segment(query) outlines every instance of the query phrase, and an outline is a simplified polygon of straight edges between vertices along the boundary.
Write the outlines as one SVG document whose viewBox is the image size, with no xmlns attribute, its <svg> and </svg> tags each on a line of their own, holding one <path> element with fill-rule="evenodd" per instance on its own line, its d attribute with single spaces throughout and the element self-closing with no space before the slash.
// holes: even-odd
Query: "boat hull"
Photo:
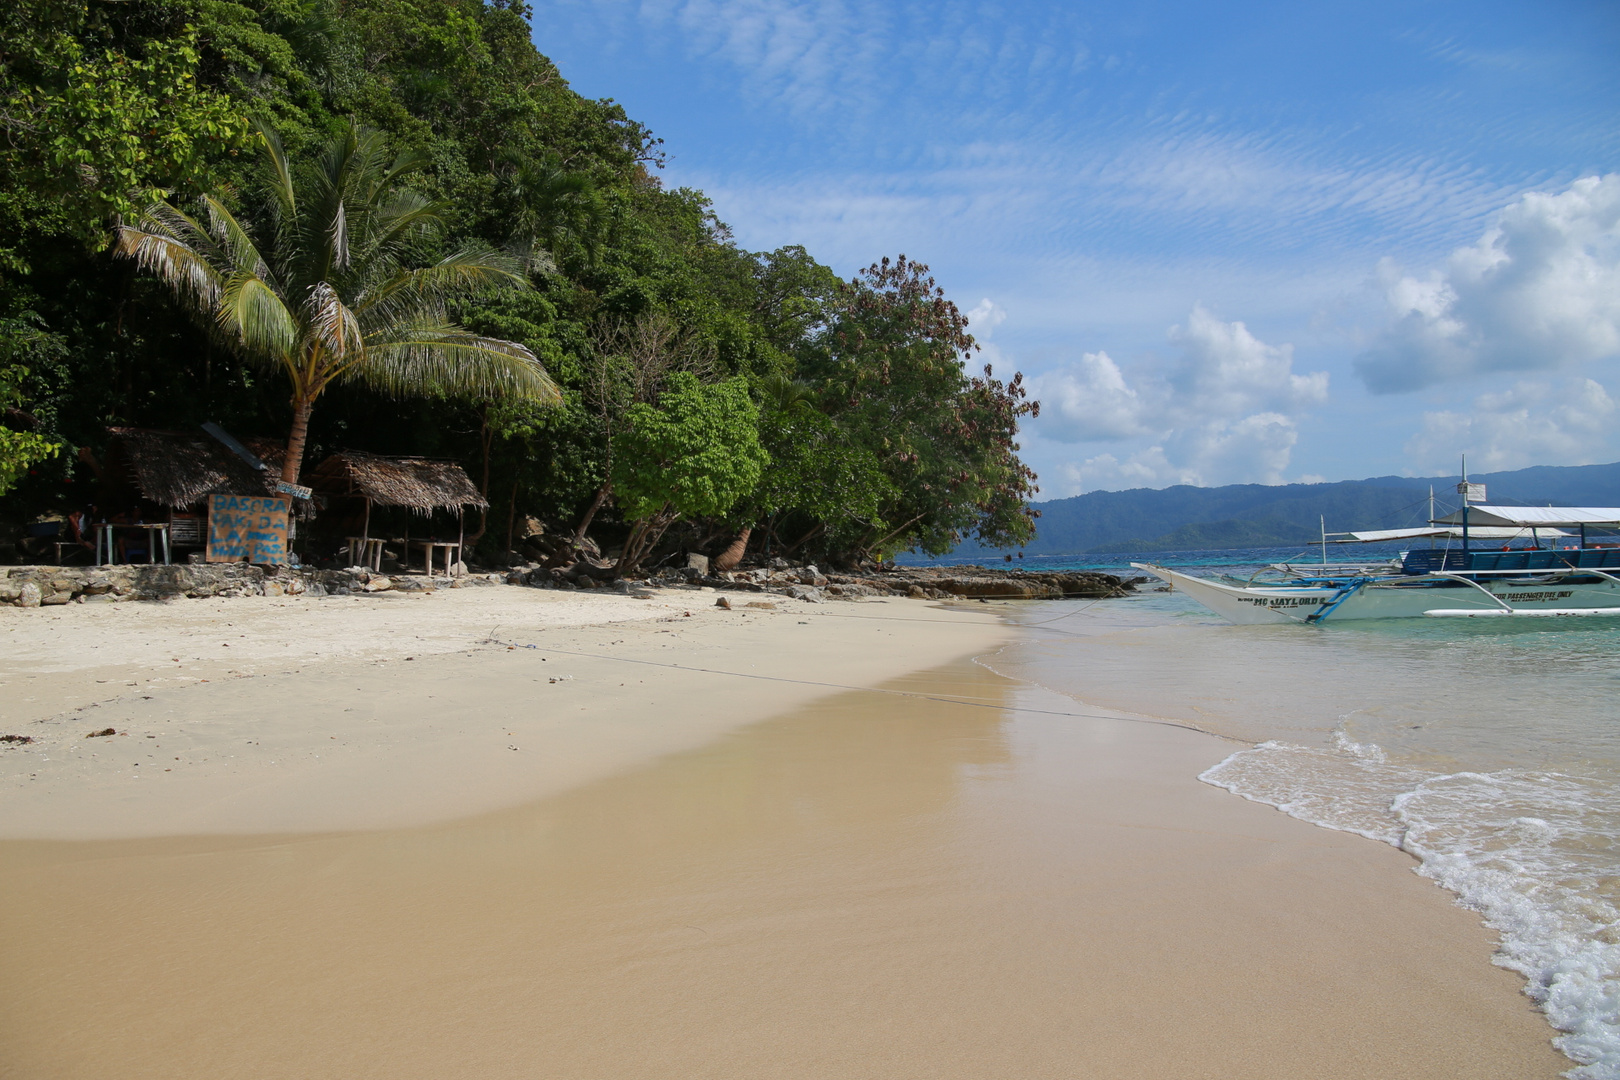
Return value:
<svg viewBox="0 0 1620 1080">
<path fill-rule="evenodd" d="M 1150 564 L 1131 564 L 1165 581 L 1217 614 L 1237 624 L 1295 623 L 1376 619 L 1421 618 L 1434 611 L 1509 615 L 1509 610 L 1548 613 L 1620 609 L 1620 582 L 1608 579 L 1577 581 L 1502 579 L 1484 585 L 1483 589 L 1457 579 L 1427 578 L 1420 581 L 1368 578 L 1349 592 L 1338 586 L 1233 586 Z"/>
</svg>

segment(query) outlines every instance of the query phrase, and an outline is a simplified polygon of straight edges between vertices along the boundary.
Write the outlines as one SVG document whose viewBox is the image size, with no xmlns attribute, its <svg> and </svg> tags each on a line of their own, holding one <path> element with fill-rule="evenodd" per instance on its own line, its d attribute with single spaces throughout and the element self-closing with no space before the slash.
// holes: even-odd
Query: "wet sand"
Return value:
<svg viewBox="0 0 1620 1080">
<path fill-rule="evenodd" d="M 1231 745 L 1182 728 L 1084 716 L 1072 700 L 1014 683 L 966 660 L 886 681 L 885 690 L 813 695 L 758 722 L 689 735 L 690 744 L 583 773 L 539 799 L 476 816 L 369 831 L 0 842 L 0 1077 L 343 1078 L 991 1077 L 1551 1077 L 1567 1066 L 1512 974 L 1490 966 L 1491 937 L 1392 848 L 1306 825 L 1193 780 Z M 475 650 L 438 659 L 496 693 L 519 659 Z M 639 718 L 642 738 L 691 702 L 658 696 L 616 707 Z M 717 623 L 695 635 L 737 666 L 761 661 Z M 729 692 L 711 679 L 702 705 L 725 711 Z M 780 641 L 752 628 L 753 648 Z"/>
</svg>

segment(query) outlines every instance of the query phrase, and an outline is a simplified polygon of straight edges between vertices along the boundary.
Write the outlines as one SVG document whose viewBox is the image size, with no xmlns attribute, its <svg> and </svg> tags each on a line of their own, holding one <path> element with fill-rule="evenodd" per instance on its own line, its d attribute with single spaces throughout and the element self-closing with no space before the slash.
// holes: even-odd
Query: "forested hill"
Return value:
<svg viewBox="0 0 1620 1080">
<path fill-rule="evenodd" d="M 548 32 L 523 0 L 31 0 L 0 15 L 0 534 L 0 561 L 21 557 L 25 526 L 95 503 L 102 513 L 162 513 L 102 466 L 120 428 L 196 433 L 203 422 L 284 446 L 283 483 L 340 450 L 445 458 L 465 466 L 490 508 L 466 524 L 472 556 L 498 566 L 517 556 L 526 529 L 572 539 L 576 554 L 620 549 L 622 571 L 687 550 L 853 562 L 906 549 L 944 553 L 965 539 L 1011 546 L 1029 539 L 1033 474 L 1016 454 L 1019 418 L 1033 411 L 1018 376 L 996 378 L 983 363 L 964 316 L 917 260 L 873 250 L 871 265 L 845 280 L 797 244 L 759 253 L 740 247 L 703 192 L 661 182 L 662 142 L 611 100 L 582 98 L 538 47 Z M 346 504 L 320 512 L 299 534 L 303 559 L 346 557 L 343 537 L 364 527 L 423 534 L 401 506 L 383 523 Z"/>
<path fill-rule="evenodd" d="M 1323 484 L 1241 485 L 1207 488 L 1186 486 L 1094 493 L 1038 504 L 1037 539 L 1023 550 L 1033 554 L 1211 549 L 1295 544 L 1318 538 L 1323 517 L 1329 531 L 1421 526 L 1426 518 L 1428 490 L 1432 483 L 1439 507 L 1454 508 L 1456 476 L 1424 478 L 1385 476 L 1365 480 Z M 1620 463 L 1571 467 L 1538 467 L 1469 477 L 1487 484 L 1490 502 L 1511 505 L 1620 505 Z"/>
</svg>

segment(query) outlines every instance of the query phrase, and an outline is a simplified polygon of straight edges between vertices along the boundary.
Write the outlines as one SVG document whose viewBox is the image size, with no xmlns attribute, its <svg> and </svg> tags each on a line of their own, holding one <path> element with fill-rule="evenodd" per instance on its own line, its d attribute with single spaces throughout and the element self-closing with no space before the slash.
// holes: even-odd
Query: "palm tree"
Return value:
<svg viewBox="0 0 1620 1080">
<path fill-rule="evenodd" d="M 259 125 L 263 156 L 263 215 L 256 223 L 237 219 L 221 194 L 205 194 L 195 217 L 160 199 L 118 230 L 116 250 L 169 285 L 176 296 L 247 361 L 288 375 L 293 415 L 282 474 L 284 482 L 297 483 L 314 402 L 333 383 L 356 383 L 393 395 L 521 395 L 559 401 L 558 388 L 528 349 L 513 342 L 479 336 L 450 322 L 446 305 L 452 298 L 496 286 L 529 285 L 515 263 L 486 249 L 466 248 L 428 266 L 409 266 L 411 251 L 441 232 L 443 207 L 402 186 L 401 179 L 428 163 L 420 153 L 390 157 L 381 135 L 352 123 L 318 151 L 311 170 L 295 173 L 273 129 Z"/>
</svg>

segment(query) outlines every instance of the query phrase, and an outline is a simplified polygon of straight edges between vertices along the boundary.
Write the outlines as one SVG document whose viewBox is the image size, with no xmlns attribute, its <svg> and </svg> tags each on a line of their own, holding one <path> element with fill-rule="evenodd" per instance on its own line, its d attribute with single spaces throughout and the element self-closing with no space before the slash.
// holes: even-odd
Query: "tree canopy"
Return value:
<svg viewBox="0 0 1620 1080">
<path fill-rule="evenodd" d="M 915 261 L 887 258 L 845 282 L 798 245 L 758 254 L 739 247 L 703 192 L 663 184 L 661 142 L 613 101 L 580 97 L 533 42 L 545 36 L 519 0 L 31 0 L 0 15 L 0 126 L 0 318 L 52 344 L 12 364 L 9 432 L 88 452 L 34 460 L 0 509 L 9 518 L 67 507 L 114 424 L 182 429 L 212 419 L 243 435 L 287 435 L 305 418 L 306 458 L 345 447 L 461 460 L 508 523 L 532 516 L 569 533 L 586 524 L 610 547 L 657 517 L 676 514 L 664 543 L 697 546 L 752 528 L 754 545 L 847 559 L 908 549 L 940 552 L 969 537 L 992 546 L 1028 540 L 1033 476 L 1017 457 L 1017 424 L 1033 410 L 1019 379 L 972 373 L 974 346 L 963 317 Z M 677 421 L 688 400 L 725 413 L 724 431 L 751 429 L 712 459 L 713 499 L 623 458 L 634 439 Z M 320 306 L 307 301 L 324 281 L 327 312 L 353 315 L 351 341 L 376 363 L 314 364 Z M 502 394 L 544 371 L 557 387 L 554 403 L 537 409 Z M 511 342 L 503 367 L 445 363 L 476 342 Z M 411 361 L 400 327 L 434 333 L 437 368 Z M 509 529 L 480 530 L 483 545 L 497 556 Z M 341 188 L 347 252 L 340 251 L 333 194 Z M 426 395 L 405 405 L 392 396 L 404 388 Z"/>
</svg>

